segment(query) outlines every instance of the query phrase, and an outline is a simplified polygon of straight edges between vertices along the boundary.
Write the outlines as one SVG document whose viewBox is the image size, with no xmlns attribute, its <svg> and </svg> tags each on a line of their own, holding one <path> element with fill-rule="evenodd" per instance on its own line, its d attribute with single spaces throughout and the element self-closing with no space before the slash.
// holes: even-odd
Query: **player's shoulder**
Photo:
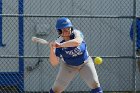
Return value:
<svg viewBox="0 0 140 93">
<path fill-rule="evenodd" d="M 81 30 L 74 29 L 73 32 L 75 34 L 83 34 Z"/>
<path fill-rule="evenodd" d="M 73 32 L 77 33 L 75 32 L 81 32 L 82 34 L 81 30 L 74 29 Z"/>
<path fill-rule="evenodd" d="M 63 41 L 64 40 L 60 35 L 55 41 L 59 43 Z"/>
<path fill-rule="evenodd" d="M 84 38 L 84 36 L 82 32 L 82 31 L 75 29 L 74 28 L 73 32 L 75 35 L 76 36 L 82 36 L 80 37 Z"/>
</svg>

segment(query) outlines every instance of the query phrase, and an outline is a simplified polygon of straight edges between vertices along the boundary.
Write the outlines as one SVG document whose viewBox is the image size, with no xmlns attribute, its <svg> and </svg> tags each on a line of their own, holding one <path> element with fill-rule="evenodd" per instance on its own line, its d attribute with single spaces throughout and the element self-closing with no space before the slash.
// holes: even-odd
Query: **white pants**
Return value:
<svg viewBox="0 0 140 93">
<path fill-rule="evenodd" d="M 68 85 L 75 75 L 77 73 L 79 73 L 81 77 L 87 84 L 91 89 L 98 87 L 100 87 L 100 86 L 97 74 L 93 61 L 91 57 L 90 57 L 86 60 L 88 61 L 79 66 L 75 66 L 67 65 L 66 63 L 62 62 L 60 66 L 60 69 L 55 81 L 53 86 L 52 89 L 53 89 L 55 93 L 61 93 Z M 97 84 L 97 86 L 94 85 Z"/>
</svg>

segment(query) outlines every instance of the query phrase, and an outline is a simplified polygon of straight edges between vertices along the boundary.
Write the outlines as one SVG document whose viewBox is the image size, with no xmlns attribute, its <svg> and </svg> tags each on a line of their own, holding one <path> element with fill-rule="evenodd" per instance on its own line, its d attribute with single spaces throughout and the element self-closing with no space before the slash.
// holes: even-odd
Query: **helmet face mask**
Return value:
<svg viewBox="0 0 140 93">
<path fill-rule="evenodd" d="M 62 30 L 64 29 L 58 29 L 57 31 L 60 36 L 62 34 Z M 69 27 L 72 28 L 70 30 L 72 34 L 73 31 L 73 27 Z"/>
<path fill-rule="evenodd" d="M 62 32 L 61 36 L 64 37 L 70 37 L 71 33 L 72 33 L 71 28 L 72 27 L 67 27 L 69 28 L 65 28 L 61 30 Z"/>
</svg>

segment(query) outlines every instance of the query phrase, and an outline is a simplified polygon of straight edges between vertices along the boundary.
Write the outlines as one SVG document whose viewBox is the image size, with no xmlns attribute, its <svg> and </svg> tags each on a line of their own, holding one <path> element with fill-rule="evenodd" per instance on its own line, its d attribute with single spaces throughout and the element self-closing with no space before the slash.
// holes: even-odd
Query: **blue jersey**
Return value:
<svg viewBox="0 0 140 93">
<path fill-rule="evenodd" d="M 80 64 L 84 63 L 85 59 L 86 61 L 88 57 L 89 56 L 87 51 L 87 47 L 85 41 L 83 40 L 81 44 L 79 46 L 75 47 L 70 47 L 60 48 L 56 48 L 55 52 L 56 56 L 61 57 L 62 57 L 65 62 L 69 65 L 75 66 L 82 65 Z M 83 34 L 78 30 L 74 30 L 71 36 L 71 39 L 73 39 L 78 36 L 81 36 L 79 37 L 83 38 Z M 55 41 L 61 43 L 65 42 L 65 40 L 61 37 L 60 37 Z"/>
</svg>

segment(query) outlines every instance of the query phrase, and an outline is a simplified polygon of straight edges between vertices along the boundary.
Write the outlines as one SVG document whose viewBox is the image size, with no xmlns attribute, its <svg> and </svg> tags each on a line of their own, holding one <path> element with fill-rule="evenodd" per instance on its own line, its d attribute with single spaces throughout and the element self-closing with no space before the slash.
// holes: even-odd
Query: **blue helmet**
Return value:
<svg viewBox="0 0 140 93">
<path fill-rule="evenodd" d="M 56 30 L 65 28 L 69 27 L 73 27 L 72 23 L 71 22 L 68 18 L 62 17 L 63 18 L 59 18 L 56 23 L 56 29 L 58 29 Z"/>
</svg>

